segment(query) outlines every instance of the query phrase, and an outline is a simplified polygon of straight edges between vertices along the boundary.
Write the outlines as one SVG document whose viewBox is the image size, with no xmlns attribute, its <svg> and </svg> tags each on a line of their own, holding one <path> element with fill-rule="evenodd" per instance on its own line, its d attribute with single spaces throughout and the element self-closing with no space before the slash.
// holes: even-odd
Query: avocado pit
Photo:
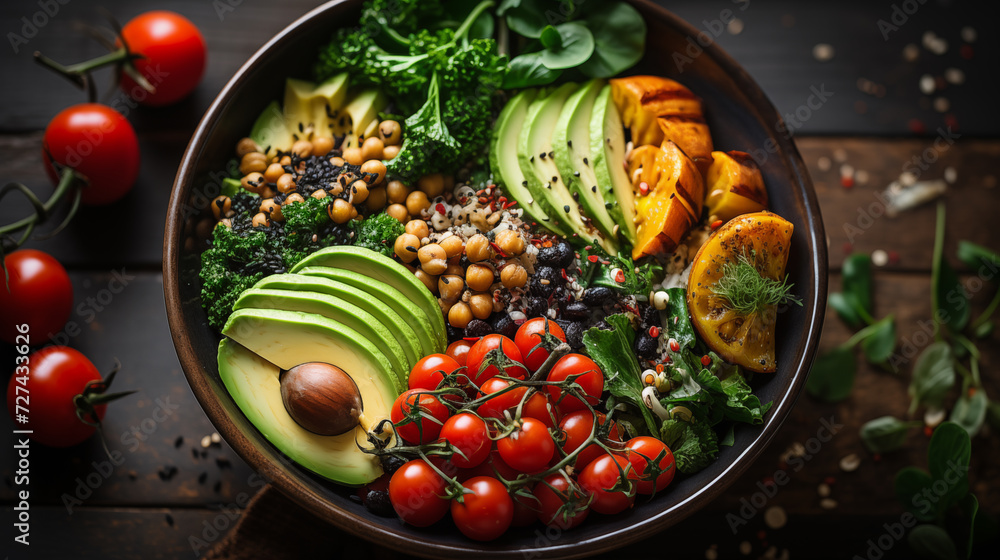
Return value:
<svg viewBox="0 0 1000 560">
<path fill-rule="evenodd" d="M 363 418 L 363 403 L 358 387 L 352 378 L 340 368 L 327 363 L 311 362 L 298 365 L 282 373 L 280 377 L 281 396 L 284 407 L 293 420 L 305 429 L 316 434 L 328 436 L 340 435 L 354 429 Z"/>
</svg>

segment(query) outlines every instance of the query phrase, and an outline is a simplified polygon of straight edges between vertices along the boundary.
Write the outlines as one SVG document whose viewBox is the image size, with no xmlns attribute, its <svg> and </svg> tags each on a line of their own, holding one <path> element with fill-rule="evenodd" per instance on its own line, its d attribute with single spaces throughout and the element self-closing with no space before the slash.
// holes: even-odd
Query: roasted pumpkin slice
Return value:
<svg viewBox="0 0 1000 560">
<path fill-rule="evenodd" d="M 775 347 L 775 322 L 779 303 L 788 299 L 785 271 L 793 228 L 793 224 L 771 212 L 758 212 L 739 216 L 721 226 L 701 248 L 694 259 L 688 283 L 687 298 L 693 325 L 707 345 L 725 360 L 756 372 L 774 372 L 776 368 Z"/>
<path fill-rule="evenodd" d="M 672 142 L 666 141 L 661 148 L 634 150 L 630 157 L 630 177 L 639 178 L 634 182 L 636 197 L 637 240 L 632 253 L 633 259 L 656 254 L 666 254 L 674 251 L 687 231 L 697 223 L 701 214 L 704 186 L 702 177 L 693 162 Z"/>
<path fill-rule="evenodd" d="M 691 158 L 704 177 L 713 161 L 713 145 L 709 129 L 704 119 L 700 116 L 696 117 L 682 116 L 662 116 L 657 118 L 658 125 L 663 134 L 664 140 L 669 140 L 673 142 Z"/>
<path fill-rule="evenodd" d="M 630 129 L 633 146 L 652 145 L 660 145 L 664 139 L 664 133 L 657 121 L 658 117 L 681 119 L 704 122 L 701 102 L 690 90 L 676 81 L 661 77 L 642 75 L 609 80 L 612 87 L 612 98 L 621 115 L 624 125 Z"/>
<path fill-rule="evenodd" d="M 708 193 L 705 203 L 708 208 L 709 216 L 727 222 L 738 215 L 765 210 L 768 204 L 768 198 L 761 172 L 753 158 L 743 151 L 712 152 L 712 163 L 705 178 Z"/>
</svg>

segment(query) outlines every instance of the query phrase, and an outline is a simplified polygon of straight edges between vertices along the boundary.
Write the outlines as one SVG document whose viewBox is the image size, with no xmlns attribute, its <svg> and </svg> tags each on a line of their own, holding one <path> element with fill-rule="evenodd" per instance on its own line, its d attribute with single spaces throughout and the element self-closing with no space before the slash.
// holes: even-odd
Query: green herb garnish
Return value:
<svg viewBox="0 0 1000 560">
<path fill-rule="evenodd" d="M 714 294 L 727 300 L 733 310 L 744 315 L 756 314 L 768 307 L 784 303 L 802 305 L 801 299 L 789 293 L 794 284 L 789 284 L 786 277 L 781 281 L 765 277 L 760 273 L 744 252 L 734 261 L 726 263 L 723 268 L 723 274 L 712 289 Z"/>
</svg>

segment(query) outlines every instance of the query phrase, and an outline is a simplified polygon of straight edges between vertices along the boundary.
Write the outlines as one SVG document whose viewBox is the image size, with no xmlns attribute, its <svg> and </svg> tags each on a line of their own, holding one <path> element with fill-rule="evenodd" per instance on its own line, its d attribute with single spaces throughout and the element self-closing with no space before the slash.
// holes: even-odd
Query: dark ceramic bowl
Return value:
<svg viewBox="0 0 1000 560">
<path fill-rule="evenodd" d="M 781 313 L 778 328 L 778 373 L 756 376 L 755 389 L 761 400 L 774 402 L 762 425 L 737 427 L 735 445 L 723 449 L 718 460 L 696 475 L 678 478 L 666 493 L 617 516 L 594 515 L 581 526 L 551 540 L 539 537 L 534 530 L 515 529 L 490 544 L 466 539 L 446 521 L 431 529 L 418 529 L 375 516 L 348 498 L 353 490 L 332 484 L 289 462 L 250 423 L 230 397 L 217 372 L 216 353 L 219 335 L 209 328 L 199 297 L 197 223 L 205 218 L 209 201 L 218 194 L 221 175 L 238 139 L 247 134 L 254 119 L 269 101 L 281 98 L 285 76 L 309 77 L 313 52 L 330 39 L 333 29 L 357 20 L 360 1 L 332 1 L 306 14 L 267 43 L 240 69 L 216 99 L 197 128 L 178 170 L 166 225 L 163 269 L 166 304 L 175 348 L 193 392 L 221 434 L 245 460 L 284 493 L 316 515 L 363 538 L 409 553 L 430 557 L 580 557 L 606 551 L 658 533 L 712 501 L 746 470 L 774 437 L 802 389 L 819 340 L 827 292 L 827 249 L 820 213 L 808 174 L 792 140 L 785 136 L 781 118 L 759 87 L 733 59 L 712 43 L 696 53 L 698 30 L 665 10 L 645 1 L 634 2 L 646 19 L 649 31 L 646 57 L 636 70 L 675 78 L 703 98 L 716 149 L 751 151 L 760 164 L 774 210 L 796 226 L 787 270 L 804 305 Z M 680 71 L 671 54 L 676 52 L 689 57 Z"/>
</svg>

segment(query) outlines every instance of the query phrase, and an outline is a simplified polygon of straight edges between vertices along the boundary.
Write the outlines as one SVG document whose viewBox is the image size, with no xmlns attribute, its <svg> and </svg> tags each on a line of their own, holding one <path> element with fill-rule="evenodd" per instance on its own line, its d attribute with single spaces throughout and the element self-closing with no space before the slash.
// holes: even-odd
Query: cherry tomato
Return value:
<svg viewBox="0 0 1000 560">
<path fill-rule="evenodd" d="M 529 496 L 513 493 L 511 496 L 513 503 L 514 510 L 513 517 L 511 524 L 512 527 L 525 527 L 534 524 L 538 519 L 538 504 L 533 495 Z"/>
<path fill-rule="evenodd" d="M 498 538 L 510 527 L 513 518 L 514 508 L 512 500 L 505 486 L 496 479 L 489 477 L 477 477 L 464 482 L 463 486 L 472 492 L 461 495 L 461 500 L 456 499 L 451 502 L 452 517 L 457 527 L 466 537 L 480 541 L 489 541 Z"/>
<path fill-rule="evenodd" d="M 576 450 L 590 437 L 594 422 L 594 414 L 589 411 L 585 410 L 570 413 L 563 418 L 559 425 L 565 436 L 563 447 L 564 452 L 568 454 Z M 574 465 L 578 472 L 605 452 L 597 443 L 591 443 L 577 455 Z M 622 440 L 616 423 L 612 420 L 608 430 L 606 441 L 617 442 Z M 607 423 L 606 416 L 602 413 L 597 413 L 599 425 L 603 426 Z"/>
<path fill-rule="evenodd" d="M 2 284 L 4 272 L 0 271 L 0 340 L 15 344 L 39 344 L 56 334 L 64 327 L 71 313 L 73 301 L 72 287 L 66 270 L 56 259 L 41 251 L 30 249 L 22 249 L 9 254 L 3 259 L 9 276 L 7 287 Z M 17 327 L 24 324 L 28 325 L 26 332 L 21 332 Z"/>
<path fill-rule="evenodd" d="M 548 357 L 550 353 L 547 349 L 539 345 L 544 339 L 546 327 L 549 335 L 553 336 L 562 342 L 566 342 L 567 338 L 561 327 L 556 323 L 543 317 L 537 317 L 527 321 L 520 326 L 515 335 L 515 342 L 524 359 L 524 364 L 533 372 L 537 370 Z"/>
<path fill-rule="evenodd" d="M 457 362 L 461 366 L 466 366 L 467 362 L 468 352 L 472 346 L 472 342 L 464 340 L 458 340 L 451 343 L 446 350 L 446 354 Z"/>
<path fill-rule="evenodd" d="M 533 490 L 538 510 L 538 517 L 545 525 L 565 530 L 575 527 L 584 521 L 589 513 L 589 495 L 585 493 L 579 485 L 562 472 L 558 472 L 550 475 L 536 484 Z"/>
<path fill-rule="evenodd" d="M 500 455 L 507 464 L 519 471 L 525 473 L 535 473 L 545 469 L 555 453 L 555 444 L 545 424 L 533 418 L 521 418 L 521 423 L 514 431 L 497 442 L 497 448 Z"/>
<path fill-rule="evenodd" d="M 647 495 L 662 491 L 670 484 L 675 474 L 675 462 L 671 451 L 664 442 L 656 438 L 645 436 L 639 436 L 629 440 L 626 445 L 630 451 L 627 456 L 637 477 L 637 490 L 639 494 Z M 661 457 L 654 468 L 652 464 L 659 457 Z"/>
<path fill-rule="evenodd" d="M 522 416 L 537 419 L 550 428 L 556 427 L 559 423 L 559 412 L 557 407 L 551 405 L 550 399 L 546 393 L 538 392 L 534 392 L 526 401 L 522 409 Z"/>
<path fill-rule="evenodd" d="M 500 419 L 504 418 L 504 411 L 517 407 L 527 390 L 527 387 L 517 387 L 499 394 L 493 397 L 489 398 L 478 407 L 477 411 L 481 416 Z M 507 379 L 493 377 L 487 380 L 481 385 L 481 391 L 480 396 L 490 395 L 501 391 L 508 388 L 511 384 Z"/>
<path fill-rule="evenodd" d="M 53 447 L 66 447 L 78 444 L 91 436 L 96 428 L 83 422 L 77 416 L 77 408 L 73 397 L 83 393 L 88 383 L 101 380 L 102 376 L 92 362 L 75 349 L 62 346 L 49 346 L 27 356 L 27 361 L 17 366 L 8 384 L 7 399 L 8 410 L 18 429 L 32 430 L 28 437 L 41 444 Z M 98 419 L 103 419 L 107 404 L 94 406 L 94 411 Z M 18 414 L 24 414 L 28 419 L 27 423 L 18 422 Z M 18 405 L 28 408 L 30 412 L 16 409 Z"/>
<path fill-rule="evenodd" d="M 139 173 L 140 159 L 138 142 L 133 128 L 123 116 L 113 109 L 104 105 L 88 103 L 72 106 L 57 114 L 48 124 L 43 139 L 43 157 L 47 173 L 55 185 L 59 182 L 59 175 L 53 162 L 72 168 L 87 179 L 88 183 L 82 189 L 81 202 L 88 205 L 105 205 L 117 201 L 131 189 Z"/>
<path fill-rule="evenodd" d="M 421 389 L 429 391 L 446 387 L 442 383 L 445 376 L 455 373 L 461 366 L 452 358 L 444 354 L 431 354 L 418 361 L 411 370 L 408 380 L 408 389 Z M 443 399 L 455 402 L 461 400 L 463 396 L 457 395 L 444 395 Z"/>
<path fill-rule="evenodd" d="M 584 490 L 594 498 L 591 504 L 591 509 L 596 512 L 606 514 L 617 514 L 630 507 L 634 502 L 636 494 L 635 474 L 628 459 L 620 455 L 613 455 L 605 453 L 587 465 L 581 472 L 579 476 L 579 483 Z M 616 488 L 623 485 L 626 489 Z"/>
<path fill-rule="evenodd" d="M 547 376 L 547 380 L 551 382 L 563 381 L 572 376 L 576 376 L 575 381 L 582 389 L 588 403 L 593 407 L 598 403 L 604 388 L 604 377 L 598 365 L 588 357 L 574 353 L 562 357 L 553 367 Z M 587 407 L 581 399 L 569 393 L 561 399 L 563 392 L 559 386 L 547 386 L 546 388 L 552 400 L 563 413 L 586 409 Z"/>
<path fill-rule="evenodd" d="M 138 102 L 150 106 L 161 106 L 171 104 L 188 96 L 200 82 L 206 66 L 206 44 L 199 30 L 191 21 L 176 13 L 168 11 L 152 11 L 140 15 L 128 22 L 122 29 L 122 35 L 132 53 L 144 55 L 133 63 L 137 71 L 145 77 L 155 88 L 155 93 L 148 93 L 125 73 L 121 74 L 121 89 Z"/>
<path fill-rule="evenodd" d="M 507 337 L 497 334 L 490 334 L 480 339 L 470 348 L 467 358 L 468 375 L 476 386 L 481 386 L 487 380 L 498 375 L 500 371 L 495 362 L 503 362 L 504 373 L 511 378 L 523 379 L 528 374 L 523 364 L 522 355 L 513 341 Z M 483 364 L 488 356 L 494 363 Z"/>
<path fill-rule="evenodd" d="M 389 484 L 390 501 L 397 514 L 405 522 L 418 527 L 426 527 L 435 523 L 444 517 L 449 508 L 449 500 L 444 497 L 447 489 L 447 483 L 424 461 L 419 459 L 407 462 L 392 475 Z"/>
<path fill-rule="evenodd" d="M 472 468 L 484 462 L 489 455 L 492 448 L 492 442 L 489 438 L 487 425 L 481 418 L 469 413 L 460 413 L 448 419 L 441 429 L 440 437 L 456 447 L 464 456 L 458 453 L 454 454 L 450 460 L 454 465 L 460 468 Z"/>
<path fill-rule="evenodd" d="M 405 392 L 398 397 L 392 406 L 390 418 L 395 426 L 397 434 L 407 442 L 413 444 L 423 444 L 431 442 L 438 438 L 443 424 L 448 418 L 450 413 L 447 407 L 434 395 L 428 394 L 421 389 L 413 389 Z"/>
</svg>

